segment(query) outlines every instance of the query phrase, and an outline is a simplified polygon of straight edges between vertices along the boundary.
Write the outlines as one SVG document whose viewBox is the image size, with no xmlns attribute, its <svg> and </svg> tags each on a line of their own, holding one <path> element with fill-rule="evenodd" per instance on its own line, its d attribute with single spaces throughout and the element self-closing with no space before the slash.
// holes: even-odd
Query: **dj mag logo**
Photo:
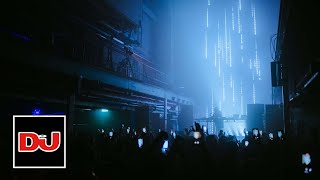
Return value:
<svg viewBox="0 0 320 180">
<path fill-rule="evenodd" d="M 66 168 L 66 115 L 45 115 L 47 116 L 39 115 L 13 115 L 13 168 L 26 168 L 30 169 L 37 168 L 47 169 L 60 168 Z"/>
</svg>

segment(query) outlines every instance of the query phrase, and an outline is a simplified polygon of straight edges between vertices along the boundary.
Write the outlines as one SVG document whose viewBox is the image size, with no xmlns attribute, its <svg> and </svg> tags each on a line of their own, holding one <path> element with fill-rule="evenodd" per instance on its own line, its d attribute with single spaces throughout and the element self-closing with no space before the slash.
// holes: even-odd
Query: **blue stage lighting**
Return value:
<svg viewBox="0 0 320 180">
<path fill-rule="evenodd" d="M 40 111 L 41 113 L 40 109 L 34 109 L 32 113 L 34 115 L 40 115 Z"/>
<path fill-rule="evenodd" d="M 108 112 L 108 109 L 101 109 L 101 112 Z"/>
</svg>

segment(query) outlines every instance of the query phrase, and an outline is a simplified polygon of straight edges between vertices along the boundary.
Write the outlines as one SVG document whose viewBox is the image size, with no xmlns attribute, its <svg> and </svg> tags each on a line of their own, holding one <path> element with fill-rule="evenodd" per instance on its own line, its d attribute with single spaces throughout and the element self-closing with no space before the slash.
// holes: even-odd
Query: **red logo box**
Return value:
<svg viewBox="0 0 320 180">
<path fill-rule="evenodd" d="M 64 115 L 13 115 L 13 168 L 16 169 L 20 168 L 33 169 L 66 169 L 66 116 Z"/>
</svg>

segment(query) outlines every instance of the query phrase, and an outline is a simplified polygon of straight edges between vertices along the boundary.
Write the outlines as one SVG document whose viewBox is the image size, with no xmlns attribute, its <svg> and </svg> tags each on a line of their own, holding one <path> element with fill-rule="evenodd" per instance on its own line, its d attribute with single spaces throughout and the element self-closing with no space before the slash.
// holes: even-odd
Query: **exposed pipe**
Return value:
<svg viewBox="0 0 320 180">
<path fill-rule="evenodd" d="M 151 104 L 157 104 L 157 105 L 158 106 L 163 106 L 163 102 L 165 102 L 161 99 L 157 99 L 140 95 L 139 95 L 132 93 L 130 94 L 132 95 L 128 95 L 127 92 L 122 91 L 113 89 L 108 87 L 103 87 L 102 85 L 101 89 L 102 89 L 109 92 L 107 93 L 113 93 L 113 95 L 108 97 L 125 100 L 126 102 L 129 98 L 131 102 L 135 102 L 135 101 L 141 104 L 142 103 Z M 90 89 L 88 88 L 85 90 L 88 91 L 94 94 L 99 94 L 104 96 L 107 94 L 102 94 L 102 92 L 91 91 L 87 89 Z M 169 101 L 167 102 L 168 106 L 173 106 L 177 105 L 177 103 L 173 101 Z M 139 98 L 139 100 L 133 99 L 129 97 L 134 97 Z M 158 105 L 157 103 L 159 103 Z M 126 99 L 123 99 L 124 98 Z"/>
<path fill-rule="evenodd" d="M 142 104 L 149 104 L 156 105 L 158 104 L 153 102 L 147 101 L 138 100 L 134 99 L 131 99 L 123 97 L 111 95 L 109 95 L 97 92 L 92 93 L 89 95 L 93 96 L 96 96 L 102 98 L 110 98 L 117 99 L 127 102 L 125 101 L 134 102 L 138 102 Z"/>
<path fill-rule="evenodd" d="M 98 97 L 90 95 L 85 97 L 86 98 L 88 98 L 93 100 L 97 102 L 111 104 L 125 106 L 129 106 L 136 107 L 139 105 L 134 105 L 129 103 L 119 102 L 104 100 L 100 98 L 102 97 Z"/>
<path fill-rule="evenodd" d="M 131 106 L 125 105 L 127 106 L 119 105 L 112 105 L 108 104 L 106 105 L 106 102 L 104 101 L 87 102 L 82 102 L 76 101 L 76 104 L 77 108 L 83 107 L 87 108 L 91 107 L 89 108 L 95 109 L 100 108 L 104 108 L 102 107 L 108 106 L 108 108 L 113 109 L 123 109 L 124 106 L 125 108 L 125 109 L 129 110 L 133 110 L 133 111 L 135 110 L 135 106 Z"/>
</svg>

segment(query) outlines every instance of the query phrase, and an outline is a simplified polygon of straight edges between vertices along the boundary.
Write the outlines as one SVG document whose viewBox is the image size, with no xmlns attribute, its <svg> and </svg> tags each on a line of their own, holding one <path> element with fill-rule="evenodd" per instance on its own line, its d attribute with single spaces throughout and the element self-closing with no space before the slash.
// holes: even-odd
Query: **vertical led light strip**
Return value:
<svg viewBox="0 0 320 180">
<path fill-rule="evenodd" d="M 206 24 L 205 39 L 205 59 L 209 58 L 208 57 L 208 34 L 209 20 L 209 7 L 207 7 L 206 16 Z M 210 0 L 208 0 L 208 6 L 210 6 Z"/>
<path fill-rule="evenodd" d="M 240 15 L 240 10 L 238 6 L 238 31 L 239 35 L 241 32 L 241 28 Z"/>
<path fill-rule="evenodd" d="M 221 75 L 221 69 L 220 56 L 220 50 L 218 50 L 218 72 L 219 78 Z"/>
<path fill-rule="evenodd" d="M 256 35 L 256 16 L 255 5 L 253 5 L 253 19 L 254 31 L 254 35 Z"/>
<path fill-rule="evenodd" d="M 256 73 L 259 77 L 260 75 L 259 76 L 260 67 L 260 61 L 258 55 L 258 50 L 256 38 L 255 36 L 255 52 L 256 66 Z"/>
<path fill-rule="evenodd" d="M 224 74 L 222 74 L 222 92 L 223 102 L 224 102 L 226 98 L 225 93 L 225 84 L 224 80 L 225 82 L 224 78 Z"/>
<path fill-rule="evenodd" d="M 228 47 L 227 32 L 227 19 L 226 8 L 225 11 L 225 33 L 224 31 L 225 35 L 225 53 L 226 57 L 225 55 L 226 63 L 227 65 L 228 63 L 228 59 L 229 61 L 228 56 Z"/>
<path fill-rule="evenodd" d="M 253 82 L 253 103 L 256 104 L 256 95 L 255 84 Z"/>
<path fill-rule="evenodd" d="M 220 52 L 221 47 L 220 34 L 219 30 L 220 32 L 219 22 L 218 20 L 218 74 L 220 78 L 221 74 L 221 50 Z"/>
<path fill-rule="evenodd" d="M 207 105 L 206 110 L 206 118 L 210 117 L 209 116 L 209 107 Z"/>
<path fill-rule="evenodd" d="M 214 122 L 211 122 L 211 134 L 215 134 L 214 129 Z"/>
<path fill-rule="evenodd" d="M 240 87 L 240 94 L 241 98 L 240 102 L 241 100 L 240 104 L 241 102 L 240 107 L 241 112 L 242 116 L 244 113 L 243 102 L 244 104 L 243 99 L 243 91 L 242 82 L 241 80 Z"/>
<path fill-rule="evenodd" d="M 252 19 L 254 17 L 253 8 L 253 3 L 251 1 L 251 13 Z"/>
<path fill-rule="evenodd" d="M 209 26 L 209 8 L 207 8 L 207 14 L 206 25 L 208 29 Z"/>
<path fill-rule="evenodd" d="M 232 6 L 232 30 L 234 31 L 235 28 L 233 27 L 235 27 L 234 22 L 234 10 Z"/>
<path fill-rule="evenodd" d="M 255 41 L 255 57 L 257 65 L 256 63 L 257 68 L 256 66 L 256 72 L 258 76 L 258 79 L 261 80 L 260 76 L 261 74 L 260 75 L 261 70 L 260 72 L 261 67 L 260 58 L 259 60 L 258 53 L 258 48 L 256 38 Z"/>
<path fill-rule="evenodd" d="M 205 41 L 205 57 L 207 60 L 208 56 L 208 34 L 209 20 L 209 7 L 211 3 L 210 4 L 210 0 L 208 0 L 208 5 L 206 13 L 206 26 Z"/>
<path fill-rule="evenodd" d="M 213 88 L 211 94 L 211 111 L 210 108 L 210 101 L 208 104 L 209 116 L 214 110 L 212 105 L 219 107 L 223 115 L 232 115 L 232 113 L 237 113 L 246 114 L 246 103 L 257 103 L 257 95 L 256 82 L 261 79 L 263 72 L 262 61 L 259 56 L 261 52 L 259 51 L 257 41 L 257 14 L 254 0 L 247 1 L 239 0 L 232 0 L 226 4 L 224 0 L 216 1 L 209 0 L 204 2 L 204 3 L 208 2 L 203 10 L 203 16 L 206 16 L 206 25 L 204 25 L 206 31 L 205 38 L 205 53 L 206 59 L 210 58 L 210 65 L 214 70 L 214 75 L 219 85 Z M 250 17 L 248 24 L 244 21 L 241 21 L 241 16 L 246 17 Z M 243 77 L 241 83 L 236 80 L 241 72 Z M 209 20 L 213 15 L 216 21 L 210 21 L 210 29 L 209 26 Z M 216 6 L 210 6 L 212 2 L 212 5 L 218 4 Z M 240 67 L 234 66 L 239 64 Z M 209 18 L 209 10 L 211 15 Z M 247 71 L 249 73 L 243 73 Z"/>
<path fill-rule="evenodd" d="M 232 67 L 232 37 L 231 39 L 230 29 L 229 32 L 229 51 L 230 55 L 229 53 L 229 59 L 230 61 L 229 66 Z"/>
<path fill-rule="evenodd" d="M 259 69 L 259 65 L 260 65 L 258 57 L 258 52 L 259 51 L 255 50 L 255 61 L 256 59 L 255 63 L 256 73 L 258 76 Z"/>
<path fill-rule="evenodd" d="M 211 117 L 214 113 L 214 92 L 212 87 L 211 92 Z"/>
<path fill-rule="evenodd" d="M 216 134 L 216 132 L 214 130 L 214 122 L 211 122 L 211 134 Z"/>
</svg>

